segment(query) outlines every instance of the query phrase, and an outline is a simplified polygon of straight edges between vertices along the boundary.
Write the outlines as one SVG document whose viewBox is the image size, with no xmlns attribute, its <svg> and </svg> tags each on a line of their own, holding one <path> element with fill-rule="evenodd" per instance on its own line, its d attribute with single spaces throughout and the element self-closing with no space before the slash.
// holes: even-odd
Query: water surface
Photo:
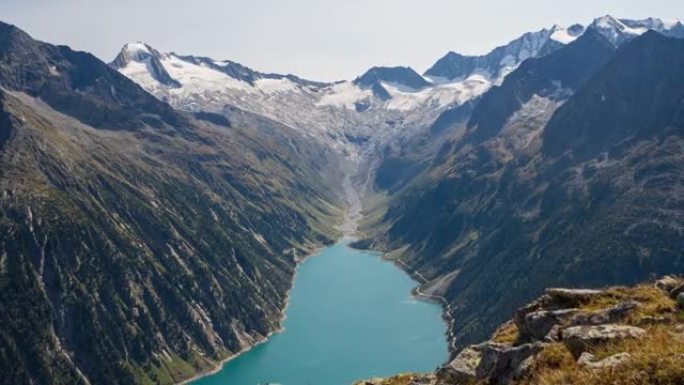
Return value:
<svg viewBox="0 0 684 385">
<path fill-rule="evenodd" d="M 194 385 L 254 385 L 268 383 L 286 385 L 349 385 L 355 380 L 410 371 L 432 371 L 447 358 L 447 346 L 444 333 L 446 327 L 441 318 L 441 309 L 437 305 L 416 300 L 410 296 L 410 291 L 416 284 L 401 270 L 373 253 L 350 249 L 344 241 L 325 249 L 302 264 L 295 282 L 284 324 L 285 331 L 273 336 L 265 343 L 226 363 L 220 372 L 193 382 Z"/>
</svg>

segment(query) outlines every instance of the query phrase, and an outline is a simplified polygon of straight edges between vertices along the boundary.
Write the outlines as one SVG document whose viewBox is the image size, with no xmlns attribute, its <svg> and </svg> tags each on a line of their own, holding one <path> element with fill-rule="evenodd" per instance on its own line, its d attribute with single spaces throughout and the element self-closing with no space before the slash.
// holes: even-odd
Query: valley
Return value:
<svg viewBox="0 0 684 385">
<path fill-rule="evenodd" d="M 677 21 L 619 19 L 603 15 L 587 25 L 555 26 L 524 34 L 484 55 L 470 56 L 449 52 L 421 74 L 409 67 L 372 67 L 353 80 L 318 82 L 296 76 L 260 72 L 229 60 L 159 51 L 144 42 L 127 43 L 109 65 L 87 53 L 38 41 L 14 26 L 0 23 L 0 323 L 0 384 L 178 384 L 193 379 L 192 384 L 347 384 L 360 379 L 408 371 L 429 372 L 454 358 L 465 347 L 488 336 L 517 309 L 554 286 L 599 287 L 640 283 L 652 276 L 684 272 L 684 156 L 684 23 Z"/>
</svg>

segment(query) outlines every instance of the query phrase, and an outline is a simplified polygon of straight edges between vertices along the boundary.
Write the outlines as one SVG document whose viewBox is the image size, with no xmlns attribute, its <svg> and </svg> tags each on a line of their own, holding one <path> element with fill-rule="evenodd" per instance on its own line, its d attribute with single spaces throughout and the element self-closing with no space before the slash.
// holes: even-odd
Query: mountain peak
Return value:
<svg viewBox="0 0 684 385">
<path fill-rule="evenodd" d="M 180 87 L 180 83 L 171 77 L 162 65 L 161 60 L 164 55 L 147 44 L 139 41 L 138 42 L 128 43 L 123 46 L 120 52 L 117 56 L 110 64 L 111 67 L 122 72 L 131 71 L 137 71 L 141 70 L 139 67 L 144 66 L 142 70 L 145 71 L 154 79 L 160 83 L 169 87 L 176 88 Z"/>
<path fill-rule="evenodd" d="M 589 28 L 597 31 L 605 36 L 615 45 L 620 45 L 638 36 L 643 34 L 649 30 L 653 30 L 668 36 L 677 36 L 683 32 L 684 28 L 679 20 L 664 20 L 652 17 L 638 20 L 626 19 L 620 19 L 609 15 L 605 15 L 594 20 Z"/>
<path fill-rule="evenodd" d="M 392 83 L 397 85 L 406 87 L 412 90 L 418 90 L 427 87 L 431 84 L 410 67 L 399 67 L 373 67 L 361 76 L 354 80 L 354 84 L 364 87 L 370 88 L 379 85 L 380 82 Z"/>
<path fill-rule="evenodd" d="M 36 43 L 27 33 L 22 30 L 11 24 L 5 23 L 0 21 L 0 52 L 5 50 L 12 49 L 12 47 L 23 47 L 25 49 L 32 45 Z"/>
<path fill-rule="evenodd" d="M 144 42 L 138 41 L 139 42 L 129 43 L 125 44 L 122 51 L 129 55 L 133 57 L 139 57 L 145 54 L 152 54 L 153 51 L 156 52 L 155 50 Z"/>
<path fill-rule="evenodd" d="M 499 81 L 525 60 L 531 57 L 544 56 L 575 40 L 584 30 L 583 26 L 577 25 L 567 28 L 557 25 L 553 27 L 523 34 L 505 45 L 497 47 L 485 55 L 471 56 L 462 55 L 452 51 L 440 59 L 429 69 L 425 72 L 425 76 L 435 79 L 444 79 L 448 80 L 463 79 L 475 74 L 482 74 L 494 81 Z"/>
</svg>

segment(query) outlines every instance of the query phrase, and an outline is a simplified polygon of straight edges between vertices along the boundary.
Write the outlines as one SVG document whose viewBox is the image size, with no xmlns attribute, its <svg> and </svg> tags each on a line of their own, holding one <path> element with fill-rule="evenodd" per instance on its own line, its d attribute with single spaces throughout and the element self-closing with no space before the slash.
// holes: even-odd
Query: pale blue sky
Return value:
<svg viewBox="0 0 684 385">
<path fill-rule="evenodd" d="M 623 18 L 643 18 L 649 16 L 684 19 L 684 0 L 570 0 L 566 1 L 536 0 L 471 0 L 467 1 L 447 0 L 178 0 L 0 0 L 0 20 L 17 25 L 41 40 L 67 45 L 92 52 L 105 61 L 110 61 L 125 42 L 142 40 L 160 50 L 232 60 L 262 71 L 289 73 L 316 80 L 352 79 L 373 65 L 409 65 L 422 72 L 449 50 L 467 54 L 484 53 L 527 31 L 540 29 L 555 23 L 566 25 L 576 22 L 587 23 L 595 17 L 608 14 Z"/>
</svg>

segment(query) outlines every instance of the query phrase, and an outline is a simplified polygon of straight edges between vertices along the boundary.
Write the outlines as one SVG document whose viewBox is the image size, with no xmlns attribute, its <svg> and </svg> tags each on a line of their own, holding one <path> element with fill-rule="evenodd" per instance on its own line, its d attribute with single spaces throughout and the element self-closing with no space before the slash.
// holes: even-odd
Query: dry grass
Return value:
<svg viewBox="0 0 684 385">
<path fill-rule="evenodd" d="M 645 317 L 652 317 L 663 316 L 673 319 L 677 316 L 676 303 L 663 292 L 649 284 L 644 284 L 631 287 L 617 287 L 608 289 L 604 295 L 595 297 L 588 303 L 582 305 L 581 309 L 589 311 L 604 309 L 628 300 L 635 300 L 640 302 L 640 306 L 629 316 L 625 323 L 635 325 L 640 320 Z"/>
<path fill-rule="evenodd" d="M 640 340 L 629 340 L 607 345 L 595 351 L 596 355 L 603 357 L 622 352 L 629 352 L 632 356 L 632 360 L 619 367 L 601 370 L 593 370 L 581 367 L 575 363 L 571 356 L 561 344 L 554 344 L 540 353 L 532 376 L 521 383 L 540 385 L 684 385 L 684 366 L 682 362 L 684 358 L 684 335 L 674 338 L 669 329 L 662 326 L 650 329 L 648 337 Z"/>
<path fill-rule="evenodd" d="M 500 326 L 494 333 L 490 339 L 494 342 L 505 344 L 513 344 L 518 338 L 519 332 L 517 327 L 514 322 L 510 321 Z"/>
<path fill-rule="evenodd" d="M 419 374 L 411 373 L 406 373 L 390 377 L 374 379 L 357 382 L 353 385 L 408 385 L 415 381 L 421 383 L 428 380 L 428 375 Z M 423 378 L 423 381 L 418 380 Z"/>
<path fill-rule="evenodd" d="M 518 384 L 554 385 L 684 385 L 684 333 L 677 331 L 675 325 L 684 318 L 684 312 L 677 309 L 674 301 L 661 291 L 649 285 L 641 285 L 630 288 L 620 287 L 607 290 L 606 294 L 592 299 L 589 303 L 583 304 L 582 310 L 597 310 L 612 306 L 624 301 L 632 299 L 640 302 L 641 306 L 625 321 L 629 324 L 637 324 L 643 317 L 663 317 L 669 319 L 672 323 L 646 327 L 647 336 L 641 339 L 619 341 L 591 349 L 590 352 L 600 359 L 619 353 L 629 353 L 633 359 L 618 367 L 599 370 L 594 370 L 579 366 L 561 342 L 552 344 L 539 353 L 535 361 L 534 368 L 529 376 Z"/>
</svg>

